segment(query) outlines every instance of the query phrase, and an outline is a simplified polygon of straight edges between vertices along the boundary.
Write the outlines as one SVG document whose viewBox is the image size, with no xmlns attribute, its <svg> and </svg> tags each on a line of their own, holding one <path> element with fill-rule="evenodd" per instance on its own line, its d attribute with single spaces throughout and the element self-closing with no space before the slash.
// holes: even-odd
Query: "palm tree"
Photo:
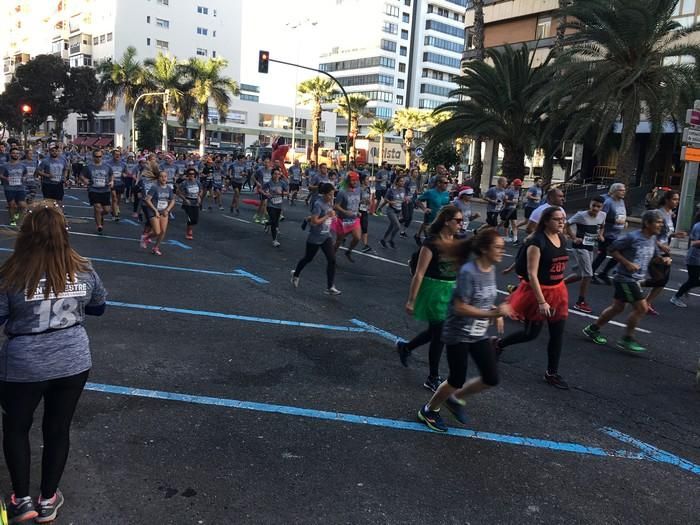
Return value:
<svg viewBox="0 0 700 525">
<path fill-rule="evenodd" d="M 319 134 L 322 112 L 322 106 L 335 100 L 337 93 L 332 80 L 318 76 L 304 81 L 299 84 L 297 88 L 298 93 L 302 95 L 302 104 L 312 104 L 312 160 L 318 162 L 318 150 L 320 145 Z"/>
<path fill-rule="evenodd" d="M 139 94 L 144 91 L 144 71 L 143 67 L 136 57 L 137 51 L 135 47 L 129 45 L 119 61 L 113 62 L 110 58 L 97 64 L 97 71 L 102 91 L 110 108 L 114 109 L 120 99 L 124 100 L 126 122 L 130 124 L 129 115 Z"/>
<path fill-rule="evenodd" d="M 162 122 L 163 150 L 167 149 L 167 116 L 174 111 L 178 113 L 179 119 L 186 124 L 186 116 L 181 112 L 184 108 L 185 95 L 192 87 L 192 81 L 188 81 L 184 64 L 173 57 L 159 53 L 155 59 L 148 59 L 144 61 L 145 73 L 145 82 L 150 91 L 167 92 L 167 97 L 159 98 L 158 103 L 162 104 L 162 112 L 163 118 Z M 153 104 L 151 97 L 146 97 L 147 101 Z"/>
<path fill-rule="evenodd" d="M 506 45 L 502 50 L 488 49 L 486 55 L 488 62 L 472 61 L 465 66 L 465 74 L 457 79 L 458 88 L 451 93 L 450 97 L 460 99 L 442 104 L 435 110 L 436 114 L 451 112 L 451 117 L 439 123 L 427 133 L 430 147 L 464 135 L 479 136 L 499 142 L 504 147 L 503 175 L 511 180 L 523 176 L 525 155 L 546 138 L 541 131 L 541 119 L 546 118 L 545 89 L 552 76 L 548 61 L 535 68 L 527 48 L 524 44 L 517 51 Z"/>
<path fill-rule="evenodd" d="M 205 60 L 197 58 L 190 58 L 183 68 L 186 76 L 185 80 L 189 88 L 182 98 L 181 109 L 182 116 L 189 116 L 196 111 L 200 128 L 199 145 L 199 154 L 203 157 L 206 141 L 206 128 L 209 110 L 209 100 L 213 101 L 217 109 L 221 122 L 225 121 L 232 95 L 239 95 L 238 83 L 234 80 L 222 75 L 222 71 L 227 67 L 228 63 L 225 59 L 217 57 Z"/>
<path fill-rule="evenodd" d="M 688 42 L 687 36 L 700 30 L 700 24 L 685 28 L 671 18 L 679 0 L 589 0 L 585 2 L 574 2 L 560 12 L 560 16 L 568 19 L 563 28 L 572 30 L 564 39 L 564 48 L 558 58 L 561 62 L 562 78 L 556 85 L 557 94 L 579 117 L 570 119 L 566 131 L 566 137 L 579 138 L 590 129 L 596 129 L 596 148 L 601 149 L 616 122 L 622 126 L 616 169 L 618 179 L 628 185 L 635 170 L 635 144 L 636 129 L 643 115 L 650 124 L 651 132 L 647 155 L 648 162 L 656 152 L 664 123 L 678 114 L 679 107 L 691 98 L 696 85 L 696 65 L 700 60 L 700 46 Z M 693 56 L 696 64 L 680 64 L 681 56 Z"/>
<path fill-rule="evenodd" d="M 355 161 L 356 154 L 355 141 L 359 133 L 360 127 L 360 117 L 366 117 L 370 115 L 367 110 L 367 105 L 370 99 L 365 96 L 360 94 L 350 94 L 348 98 L 350 106 L 348 109 L 348 104 L 344 96 L 338 96 L 336 101 L 338 104 L 337 113 L 346 117 L 350 112 L 349 134 L 351 138 L 350 149 L 350 157 L 352 161 Z"/>
<path fill-rule="evenodd" d="M 484 32 L 485 25 L 484 16 L 484 0 L 474 0 L 473 3 L 474 12 L 473 41 L 475 52 L 474 60 L 483 62 L 485 57 Z M 474 150 L 472 168 L 471 166 L 470 175 L 476 188 L 480 188 L 483 171 L 482 146 L 482 138 L 476 135 L 473 145 Z"/>
<path fill-rule="evenodd" d="M 434 122 L 431 113 L 428 111 L 415 108 L 401 108 L 394 113 L 394 128 L 396 132 L 403 134 L 406 154 L 406 168 L 409 168 L 412 159 L 413 145 L 413 141 L 415 137 L 415 132 L 424 132 L 431 128 Z"/>
<path fill-rule="evenodd" d="M 384 120 L 382 119 L 376 119 L 371 123 L 367 136 L 371 138 L 375 137 L 379 137 L 379 165 L 384 159 L 384 153 L 385 135 L 391 131 L 395 127 L 391 119 Z"/>
</svg>

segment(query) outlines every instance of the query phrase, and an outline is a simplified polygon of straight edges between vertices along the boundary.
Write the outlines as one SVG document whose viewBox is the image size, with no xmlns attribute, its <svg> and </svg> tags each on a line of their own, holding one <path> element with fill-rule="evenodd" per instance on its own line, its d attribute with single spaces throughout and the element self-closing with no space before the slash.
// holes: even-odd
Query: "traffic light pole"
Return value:
<svg viewBox="0 0 700 525">
<path fill-rule="evenodd" d="M 350 144 L 351 134 L 350 132 L 352 115 L 352 111 L 349 98 L 344 88 L 336 78 L 327 72 L 322 70 L 285 61 L 273 59 L 268 57 L 268 61 L 282 64 L 317 72 L 325 75 L 335 82 L 339 87 L 345 98 L 348 111 L 347 137 L 346 139 L 347 143 L 346 158 L 346 166 L 349 166 L 350 160 Z"/>
</svg>

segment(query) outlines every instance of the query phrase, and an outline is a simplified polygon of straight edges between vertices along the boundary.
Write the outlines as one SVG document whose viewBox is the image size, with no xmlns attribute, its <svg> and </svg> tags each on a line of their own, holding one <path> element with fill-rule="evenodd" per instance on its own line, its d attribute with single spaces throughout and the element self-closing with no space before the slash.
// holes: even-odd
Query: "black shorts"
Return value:
<svg viewBox="0 0 700 525">
<path fill-rule="evenodd" d="M 240 192 L 242 189 L 242 187 L 243 183 L 241 182 L 231 181 L 231 188 Z"/>
<path fill-rule="evenodd" d="M 259 199 L 261 203 L 261 204 L 265 202 L 268 198 L 268 197 L 261 193 L 259 195 Z"/>
<path fill-rule="evenodd" d="M 529 207 L 525 207 L 524 210 L 524 217 L 527 219 L 529 219 L 533 212 L 535 208 Z"/>
<path fill-rule="evenodd" d="M 118 195 L 122 195 L 124 193 L 125 189 L 125 185 L 115 185 L 112 190 Z"/>
<path fill-rule="evenodd" d="M 359 211 L 359 215 L 361 228 L 361 233 L 363 234 L 367 234 L 368 232 L 368 212 L 366 211 Z"/>
<path fill-rule="evenodd" d="M 498 226 L 498 224 L 499 212 L 492 211 L 494 212 L 487 212 L 486 223 L 490 226 L 494 227 Z"/>
<path fill-rule="evenodd" d="M 495 354 L 491 349 L 489 339 L 482 339 L 471 343 L 467 342 L 452 344 L 446 346 L 449 369 L 448 384 L 454 388 L 461 388 L 466 381 L 467 373 L 468 358 L 470 354 L 479 369 L 482 380 L 486 385 L 493 386 L 497 385 L 499 381 L 497 359 Z"/>
<path fill-rule="evenodd" d="M 51 199 L 59 201 L 62 201 L 64 197 L 64 187 L 62 183 L 55 184 L 53 183 L 42 183 L 41 188 L 42 196 L 46 199 Z"/>
<path fill-rule="evenodd" d="M 614 288 L 614 299 L 618 300 L 624 303 L 635 303 L 645 298 L 645 295 L 639 283 L 637 282 L 622 282 L 613 280 Z"/>
<path fill-rule="evenodd" d="M 516 220 L 517 218 L 517 208 L 511 208 L 509 209 L 503 209 L 500 213 L 500 217 L 502 221 L 507 221 Z"/>
<path fill-rule="evenodd" d="M 110 206 L 111 202 L 111 192 L 88 192 L 89 202 L 91 206 L 98 204 L 105 206 Z"/>
<path fill-rule="evenodd" d="M 289 188 L 290 192 L 295 192 L 299 191 L 300 187 L 300 184 L 296 182 L 292 182 L 291 184 L 290 182 Z"/>
</svg>

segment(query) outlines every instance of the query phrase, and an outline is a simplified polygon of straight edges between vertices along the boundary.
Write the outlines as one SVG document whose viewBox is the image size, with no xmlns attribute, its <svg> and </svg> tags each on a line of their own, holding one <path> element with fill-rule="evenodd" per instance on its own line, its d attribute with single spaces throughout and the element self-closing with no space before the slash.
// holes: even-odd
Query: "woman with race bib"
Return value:
<svg viewBox="0 0 700 525">
<path fill-rule="evenodd" d="M 169 215 L 175 204 L 174 192 L 168 183 L 168 176 L 165 171 L 161 171 L 158 178 L 158 182 L 149 189 L 144 200 L 144 214 L 151 227 L 151 230 L 147 237 L 156 240 L 151 252 L 155 255 L 162 256 L 160 246 L 165 236 L 168 225 Z"/>
<path fill-rule="evenodd" d="M 92 366 L 88 337 L 83 324 L 86 315 L 102 315 L 105 309 L 106 292 L 99 277 L 86 259 L 77 254 L 70 246 L 65 219 L 56 201 L 40 201 L 30 209 L 20 228 L 14 252 L 0 268 L 0 322 L 4 324 L 6 339 L 0 350 L 0 401 L 3 417 L 3 448 L 13 491 L 8 503 L 8 512 L 11 524 L 34 519 L 36 523 L 49 523 L 55 519 L 65 499 L 58 488 L 69 453 L 69 437 L 72 418 Z M 41 490 L 36 506 L 30 494 L 31 453 L 29 435 L 35 411 L 42 399 L 44 403 Z"/>
</svg>

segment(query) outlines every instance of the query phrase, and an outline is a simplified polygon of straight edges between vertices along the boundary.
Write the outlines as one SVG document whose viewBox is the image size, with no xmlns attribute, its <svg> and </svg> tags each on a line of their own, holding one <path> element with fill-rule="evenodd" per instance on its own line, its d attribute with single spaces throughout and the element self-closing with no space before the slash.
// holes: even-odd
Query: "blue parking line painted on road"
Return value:
<svg viewBox="0 0 700 525">
<path fill-rule="evenodd" d="M 383 338 L 387 339 L 393 343 L 400 341 L 404 341 L 404 339 L 384 330 L 357 319 L 351 319 L 350 322 L 360 327 L 364 328 L 367 332 L 376 334 Z"/>
<path fill-rule="evenodd" d="M 121 222 L 131 225 L 136 226 L 141 226 L 141 224 L 137 222 L 130 219 L 124 218 L 125 219 L 121 219 Z"/>
<path fill-rule="evenodd" d="M 606 434 L 625 443 L 635 446 L 641 450 L 646 459 L 653 461 L 671 464 L 696 475 L 700 475 L 700 466 L 671 453 L 664 451 L 612 428 L 606 427 L 599 429 Z"/>
<path fill-rule="evenodd" d="M 232 399 L 195 395 L 94 383 L 88 383 L 85 388 L 91 391 L 128 396 L 224 407 L 252 411 L 278 414 L 355 424 L 436 434 L 422 424 L 413 422 L 331 411 L 326 411 L 290 406 L 244 401 Z M 515 435 L 476 431 L 465 428 L 450 428 L 445 435 L 450 436 L 488 441 L 517 446 L 523 446 L 560 452 L 591 456 L 643 460 L 651 459 L 644 453 L 610 449 L 569 442 L 561 442 Z"/>
<path fill-rule="evenodd" d="M 93 237 L 107 239 L 119 240 L 123 240 L 135 242 L 139 242 L 139 239 L 126 237 L 117 236 L 102 234 L 94 234 L 81 232 L 71 231 L 69 233 L 73 235 Z M 178 241 L 174 240 L 166 240 L 161 243 L 163 244 L 175 246 L 180 248 L 188 250 L 192 250 L 192 247 Z"/>
<path fill-rule="evenodd" d="M 147 310 L 158 311 L 208 317 L 228 319 L 242 321 L 298 327 L 308 328 L 312 328 L 335 331 L 362 333 L 368 331 L 363 328 L 352 326 L 345 326 L 324 324 L 284 320 L 215 312 L 153 305 L 147 305 L 114 301 L 107 301 L 107 305 L 111 306 Z"/>
</svg>

